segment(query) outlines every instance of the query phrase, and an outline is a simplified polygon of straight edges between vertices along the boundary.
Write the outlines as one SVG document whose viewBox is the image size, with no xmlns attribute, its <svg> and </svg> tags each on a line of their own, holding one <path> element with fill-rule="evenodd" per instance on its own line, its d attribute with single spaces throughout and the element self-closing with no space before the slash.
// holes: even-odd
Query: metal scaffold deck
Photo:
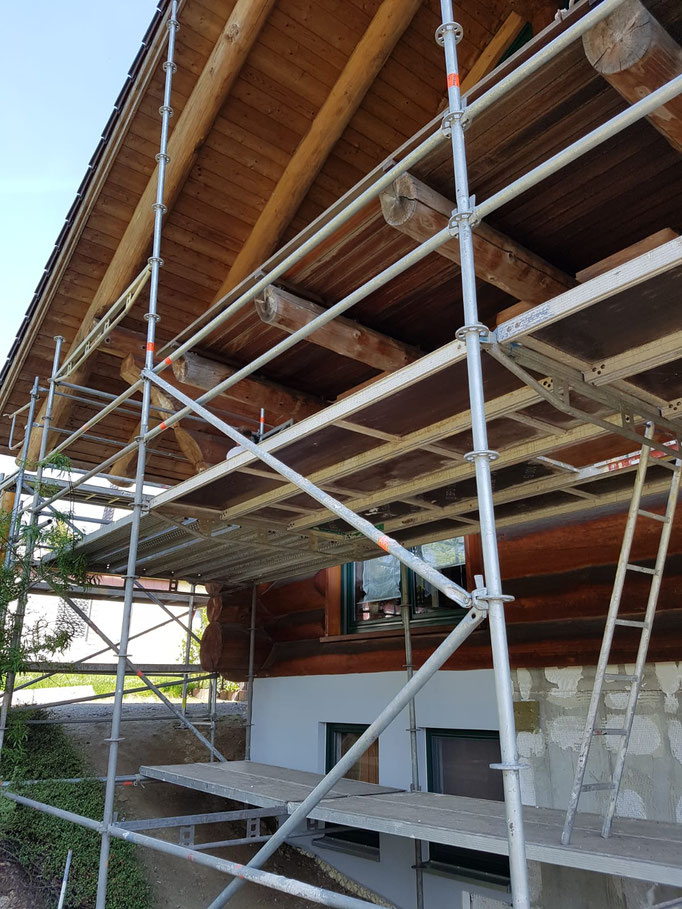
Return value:
<svg viewBox="0 0 682 909">
<path fill-rule="evenodd" d="M 382 833 L 505 855 L 508 850 L 503 806 L 493 801 L 425 792 L 408 792 L 350 780 L 341 780 L 309 814 L 309 818 L 330 824 L 372 830 Z M 677 825 L 634 819 L 620 819 L 617 832 L 607 838 L 601 837 L 601 819 L 596 815 L 580 814 L 569 849 L 558 842 L 565 814 L 560 810 L 523 806 L 527 855 L 530 860 L 678 886 L 682 886 L 682 864 L 679 859 L 682 842 L 682 829 Z M 291 814 L 321 779 L 321 775 L 247 761 L 235 761 L 228 764 L 189 764 L 140 767 L 141 777 L 194 789 L 259 807 Z"/>
<path fill-rule="evenodd" d="M 442 23 L 435 36 L 445 55 L 449 104 L 437 123 L 368 178 L 162 350 L 156 350 L 156 326 L 164 311 L 159 299 L 164 194 L 178 2 L 171 3 L 151 258 L 145 268 L 97 327 L 62 361 L 58 342 L 41 427 L 41 454 L 34 478 L 26 476 L 25 463 L 40 385 L 34 385 L 20 470 L 2 485 L 17 488 L 11 534 L 65 500 L 129 509 L 129 514 L 86 535 L 76 546 L 93 572 L 124 578 L 121 638 L 114 643 L 95 627 L 107 648 L 118 655 L 103 819 L 96 821 L 40 803 L 4 788 L 4 797 L 95 830 L 102 838 L 97 909 L 105 909 L 110 841 L 116 837 L 217 869 L 233 878 L 208 909 L 225 906 L 246 880 L 302 896 L 318 904 L 356 909 L 369 903 L 262 871 L 263 863 L 310 818 L 457 845 L 508 855 L 514 909 L 530 909 L 527 859 L 682 884 L 678 832 L 665 826 L 627 820 L 609 840 L 597 840 L 591 819 L 580 818 L 571 846 L 560 846 L 560 812 L 523 808 L 504 608 L 512 598 L 503 592 L 497 545 L 497 529 L 518 523 L 612 507 L 631 499 L 632 477 L 645 453 L 650 463 L 640 503 L 654 509 L 670 486 L 670 468 L 680 452 L 679 403 L 664 396 L 665 378 L 649 374 L 678 358 L 681 333 L 671 321 L 682 275 L 682 239 L 674 239 L 565 291 L 490 328 L 478 317 L 475 230 L 486 217 L 661 107 L 682 91 L 680 75 L 596 127 L 480 203 L 469 192 L 464 129 L 616 9 L 620 0 L 604 0 L 468 104 L 461 92 L 456 48 L 462 37 L 450 0 L 441 0 Z M 412 671 L 409 620 L 405 621 L 406 683 L 329 773 L 323 776 L 240 762 L 225 765 L 223 756 L 128 657 L 132 603 L 143 595 L 168 612 L 164 600 L 142 578 L 180 579 L 195 585 L 227 575 L 234 586 L 247 587 L 385 553 L 392 555 L 466 613 L 418 670 Z M 247 434 L 210 409 L 212 401 L 448 243 L 457 247 L 464 319 L 451 341 L 276 432 Z M 454 166 L 455 208 L 434 234 L 259 356 L 222 379 L 195 400 L 163 376 L 181 357 L 227 324 L 365 207 L 438 150 Z M 498 708 L 503 804 L 354 784 L 343 777 L 390 723 L 409 707 L 412 744 L 416 735 L 415 696 L 468 637 L 485 622 L 489 628 Z M 253 821 L 262 807 L 276 812 L 281 824 L 245 866 L 145 834 L 160 818 L 126 825 L 115 820 L 114 801 L 125 675 L 134 672 L 206 746 L 218 763 L 185 767 L 143 767 L 140 774 L 234 797 L 259 808 L 237 815 Z M 98 411 L 52 449 L 60 454 L 141 392 L 135 436 L 112 456 L 45 493 L 42 481 L 54 399 L 62 386 L 95 395 L 66 381 L 132 308 L 147 283 L 149 296 L 143 369 L 122 395 L 102 397 Z M 144 479 L 151 443 L 165 431 L 190 418 L 233 443 L 221 462 L 171 487 L 150 491 Z M 483 573 L 467 591 L 415 553 L 416 544 L 474 532 L 481 535 Z M 623 444 L 623 454 L 574 465 L 556 453 L 605 437 Z M 138 458 L 132 494 L 95 483 L 126 455 Z M 237 816 L 223 812 L 175 820 L 191 826 Z M 20 640 L 26 602 L 20 602 L 12 615 L 13 633 Z M 3 699 L 3 729 L 16 680 L 10 674 Z M 641 322 L 636 345 L 618 326 Z M 252 606 L 250 682 L 254 679 L 255 610 Z M 415 480 L 413 455 L 431 466 Z M 419 845 L 416 854 L 417 907 L 421 908 Z M 191 602 L 184 671 L 190 670 Z M 64 598 L 81 620 L 91 622 L 72 597 Z M 651 303 L 641 319 L 641 291 Z M 247 724 L 250 728 L 253 690 L 250 683 Z M 391 464 L 390 483 L 380 475 Z"/>
</svg>

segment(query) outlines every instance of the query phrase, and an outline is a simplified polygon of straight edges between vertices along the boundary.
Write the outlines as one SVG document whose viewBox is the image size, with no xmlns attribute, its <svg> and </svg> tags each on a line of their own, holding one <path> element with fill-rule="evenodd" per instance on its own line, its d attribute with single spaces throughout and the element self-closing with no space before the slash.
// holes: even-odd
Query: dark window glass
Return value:
<svg viewBox="0 0 682 909">
<path fill-rule="evenodd" d="M 326 770 L 328 771 L 339 761 L 356 742 L 368 726 L 353 724 L 326 724 Z M 354 766 L 346 773 L 346 778 L 370 783 L 379 783 L 379 743 L 377 739 Z M 378 832 L 359 829 L 325 833 L 325 838 L 378 851 L 380 844 Z"/>
<path fill-rule="evenodd" d="M 401 567 L 399 561 L 391 556 L 384 556 L 375 559 L 344 565 L 343 600 L 346 630 L 353 632 L 389 626 L 401 622 L 401 602 L 402 594 Z M 407 576 L 407 596 L 413 621 L 431 622 L 446 621 L 462 615 L 463 611 L 456 606 L 420 577 L 408 569 Z M 412 551 L 461 586 L 466 587 L 464 537 L 459 537 L 415 547 Z"/>
<path fill-rule="evenodd" d="M 503 800 L 502 774 L 491 769 L 489 765 L 500 761 L 499 736 L 497 732 L 472 730 L 427 730 L 428 778 L 430 791 L 481 799 Z M 474 879 L 507 885 L 509 881 L 509 859 L 504 856 L 436 843 L 429 843 L 429 861 L 448 867 L 452 871 Z"/>
</svg>

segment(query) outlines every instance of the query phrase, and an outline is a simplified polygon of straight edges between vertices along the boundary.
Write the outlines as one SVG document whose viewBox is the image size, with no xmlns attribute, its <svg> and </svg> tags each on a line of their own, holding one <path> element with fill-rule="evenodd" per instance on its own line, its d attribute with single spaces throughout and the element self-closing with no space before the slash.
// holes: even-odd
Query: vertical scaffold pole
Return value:
<svg viewBox="0 0 682 909">
<path fill-rule="evenodd" d="M 35 412 L 38 398 L 39 378 L 36 377 L 30 393 L 30 400 L 21 458 L 17 475 L 15 495 L 7 538 L 4 565 L 6 569 L 13 565 L 19 529 L 21 501 L 26 463 L 31 437 L 34 428 Z M 19 600 L 12 622 L 8 603 L 0 616 L 0 627 L 11 639 L 11 647 L 16 648 L 20 647 L 23 628 L 23 609 Z M 6 675 L 0 715 L 0 756 L 3 747 L 8 714 L 13 696 L 16 674 L 9 670 Z M 26 553 L 27 565 L 30 560 L 30 553 Z M 34 524 L 34 515 L 30 518 Z"/>
<path fill-rule="evenodd" d="M 472 201 L 469 194 L 463 119 L 466 112 L 461 97 L 456 45 L 462 37 L 462 27 L 454 21 L 452 0 L 441 0 L 442 23 L 436 34 L 437 40 L 444 47 L 447 77 L 448 110 L 444 118 L 444 127 L 450 129 L 453 158 L 457 210 L 451 223 L 457 230 L 460 247 L 464 326 L 458 330 L 457 337 L 465 340 L 473 441 L 473 451 L 464 456 L 474 463 L 479 510 L 483 559 L 500 732 L 501 763 L 493 766 L 503 772 L 503 777 L 513 903 L 515 909 L 530 908 L 520 782 L 520 765 L 517 752 L 512 687 L 504 612 L 505 597 L 502 592 L 493 503 L 490 462 L 499 455 L 488 448 L 481 355 L 481 336 L 487 334 L 487 328 L 479 322 L 478 314 L 472 231 Z"/>
<path fill-rule="evenodd" d="M 190 665 L 192 639 L 192 629 L 194 613 L 195 591 L 195 585 L 192 583 L 189 601 L 189 610 L 187 620 L 187 632 L 184 657 L 185 667 Z M 186 714 L 189 674 L 185 672 L 183 678 L 181 711 L 184 716 Z"/>
<path fill-rule="evenodd" d="M 408 683 L 413 675 L 413 660 L 410 621 L 410 604 L 408 572 L 406 566 L 401 564 L 401 616 L 404 630 L 405 652 L 405 664 L 406 676 Z M 408 703 L 408 710 L 411 764 L 411 791 L 420 791 L 417 730 L 416 709 L 416 701 L 413 697 Z M 415 863 L 416 909 L 423 909 L 424 905 L 423 884 L 423 848 L 421 839 L 414 839 Z"/>
<path fill-rule="evenodd" d="M 135 490 L 124 592 L 124 601 L 117 666 L 116 687 L 113 708 L 107 774 L 96 904 L 96 909 L 106 909 L 107 878 L 111 836 L 109 830 L 113 820 L 117 765 L 131 615 L 136 579 L 137 557 L 143 501 L 143 490 L 146 459 L 146 446 L 145 437 L 149 429 L 151 390 L 149 380 L 144 379 L 142 389 L 142 402 L 135 483 Z M 163 217 L 166 210 L 163 202 L 166 168 L 170 160 L 167 153 L 169 124 L 173 111 L 170 105 L 173 73 L 177 67 L 174 62 L 175 38 L 179 25 L 177 20 L 178 0 L 172 0 L 168 22 L 168 44 L 167 59 L 163 66 L 165 73 L 164 98 L 160 111 L 162 123 L 159 155 L 155 156 L 158 162 L 156 200 L 153 205 L 154 219 L 152 254 L 149 260 L 151 270 L 148 312 L 145 316 L 147 323 L 147 339 L 145 355 L 145 369 L 150 370 L 154 367 L 155 327 L 159 317 L 157 313 L 160 266 L 164 265 L 160 255 Z"/>
<path fill-rule="evenodd" d="M 245 760 L 251 760 L 251 735 L 253 711 L 253 700 L 254 694 L 253 690 L 255 671 L 255 639 L 256 631 L 257 593 L 257 585 L 254 584 L 252 590 L 250 621 L 249 654 L 247 685 L 247 701 L 246 720 L 245 743 Z"/>
</svg>

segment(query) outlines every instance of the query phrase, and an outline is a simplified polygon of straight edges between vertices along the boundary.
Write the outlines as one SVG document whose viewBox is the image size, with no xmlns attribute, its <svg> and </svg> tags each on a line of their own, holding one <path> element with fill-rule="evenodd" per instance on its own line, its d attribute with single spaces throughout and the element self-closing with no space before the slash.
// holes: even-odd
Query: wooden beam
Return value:
<svg viewBox="0 0 682 909">
<path fill-rule="evenodd" d="M 233 265 L 217 296 L 219 300 L 262 263 L 275 248 L 325 162 L 329 154 L 357 110 L 371 85 L 420 6 L 422 0 L 383 0 L 365 33 L 355 48 L 333 88 L 314 119 L 308 132 L 298 146 Z"/>
<path fill-rule="evenodd" d="M 308 341 L 322 347 L 385 372 L 394 371 L 416 360 L 421 354 L 417 349 L 344 317 L 338 317 L 308 336 Z M 269 286 L 261 299 L 256 300 L 256 310 L 263 322 L 291 334 L 308 324 L 325 311 L 322 307 L 289 292 Z"/>
<path fill-rule="evenodd" d="M 183 427 L 181 420 L 172 427 L 178 446 L 197 473 L 223 460 L 228 450 L 235 445 L 227 436 L 217 436 L 196 428 L 199 424 L 186 422 Z M 158 387 L 151 387 L 151 401 L 154 406 L 169 412 L 169 416 L 181 409 L 181 405 L 170 395 Z M 143 358 L 131 354 L 122 361 L 121 377 L 132 385 L 138 379 L 143 363 Z"/>
<path fill-rule="evenodd" d="M 507 17 L 502 25 L 481 53 L 461 83 L 461 90 L 464 95 L 482 79 L 491 72 L 525 25 L 524 19 L 513 10 Z"/>
<path fill-rule="evenodd" d="M 268 421 L 283 422 L 289 419 L 299 420 L 321 409 L 325 405 L 324 401 L 264 379 L 250 377 L 240 381 L 221 397 L 225 403 L 222 409 L 242 411 L 252 419 L 257 419 L 261 407 L 265 408 Z M 183 390 L 192 397 L 196 397 L 196 389 L 209 390 L 221 381 L 233 375 L 238 368 L 214 360 L 192 351 L 175 361 L 172 372 L 178 381 L 190 387 Z M 117 326 L 102 347 L 102 352 L 122 360 L 132 354 L 141 368 L 147 338 L 141 333 Z"/>
<path fill-rule="evenodd" d="M 627 0 L 608 17 L 583 36 L 583 47 L 590 64 L 629 102 L 633 104 L 682 73 L 682 48 L 651 14 L 639 0 Z M 647 117 L 649 121 L 666 139 L 675 150 L 682 151 L 682 96 L 679 95 Z"/>
<path fill-rule="evenodd" d="M 496 286 L 517 299 L 523 301 L 529 308 L 561 293 L 575 284 L 573 279 L 538 256 L 483 222 L 477 226 L 473 235 L 476 273 L 479 278 Z M 453 203 L 409 174 L 403 174 L 381 197 L 382 212 L 387 223 L 421 244 L 448 225 L 454 207 Z M 455 263 L 460 264 L 459 241 L 454 237 L 436 250 Z"/>
<path fill-rule="evenodd" d="M 580 283 L 590 280 L 639 256 L 654 249 L 663 244 L 677 238 L 680 234 L 669 228 L 665 228 L 617 252 L 582 270 L 576 274 L 576 280 Z"/>
<path fill-rule="evenodd" d="M 322 409 L 326 403 L 321 399 L 290 389 L 264 379 L 248 377 L 233 386 L 223 395 L 219 395 L 214 401 L 234 399 L 251 408 L 256 417 L 261 408 L 265 408 L 268 422 L 280 423 L 291 419 L 298 421 Z M 172 370 L 176 380 L 190 387 L 186 392 L 192 397 L 196 397 L 195 389 L 210 390 L 223 380 L 232 376 L 236 372 L 237 368 L 211 359 L 191 351 L 174 361 Z"/>
<path fill-rule="evenodd" d="M 237 0 L 206 64 L 200 75 L 170 136 L 168 147 L 169 162 L 165 185 L 165 204 L 170 209 L 185 181 L 219 111 L 224 103 L 259 32 L 276 0 Z M 85 336 L 94 318 L 103 314 L 130 282 L 138 271 L 151 243 L 154 217 L 153 203 L 156 197 L 157 173 L 156 168 L 148 182 L 71 346 L 75 347 Z M 67 397 L 54 399 L 53 425 L 67 425 L 69 411 L 72 405 Z M 86 363 L 70 377 L 75 384 L 86 384 L 90 365 Z M 36 460 L 40 439 L 34 433 L 35 438 L 28 452 L 29 459 Z"/>
</svg>

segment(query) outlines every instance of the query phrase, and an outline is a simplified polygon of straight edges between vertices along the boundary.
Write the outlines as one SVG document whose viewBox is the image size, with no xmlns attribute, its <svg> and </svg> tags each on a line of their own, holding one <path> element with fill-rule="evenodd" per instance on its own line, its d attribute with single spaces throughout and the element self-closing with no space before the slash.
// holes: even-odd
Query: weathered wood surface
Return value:
<svg viewBox="0 0 682 909">
<path fill-rule="evenodd" d="M 270 255 L 295 214 L 332 149 L 344 131 L 380 70 L 421 4 L 421 0 L 384 0 L 313 121 L 307 133 L 290 159 L 273 192 L 270 196 L 246 242 L 241 249 L 217 295 L 218 299 L 234 287 Z"/>
<path fill-rule="evenodd" d="M 275 0 L 238 0 L 222 31 L 208 60 L 169 138 L 168 151 L 170 162 L 167 170 L 164 199 L 167 207 L 171 208 L 184 184 L 219 111 L 225 101 Z M 92 320 L 105 312 L 136 274 L 150 244 L 155 214 L 151 204 L 155 203 L 157 188 L 156 169 L 148 180 L 126 229 L 100 282 L 82 324 L 71 345 L 75 347 L 85 335 Z M 71 405 L 68 398 L 57 398 L 54 405 L 53 425 L 63 425 Z M 87 362 L 70 379 L 77 384 L 88 384 L 85 380 L 91 368 Z M 30 447 L 29 458 L 37 459 L 39 440 Z"/>
<path fill-rule="evenodd" d="M 338 317 L 307 336 L 307 341 L 385 372 L 396 370 L 418 358 L 421 354 L 417 349 L 347 318 Z M 268 287 L 261 298 L 256 300 L 256 310 L 262 321 L 290 334 L 306 326 L 325 311 L 323 307 L 280 288 Z"/>
<path fill-rule="evenodd" d="M 530 305 L 541 303 L 574 285 L 574 280 L 538 256 L 483 222 L 475 228 L 473 237 L 476 274 L 480 278 Z M 454 209 L 453 203 L 410 174 L 404 174 L 381 196 L 382 210 L 387 223 L 421 243 L 447 226 Z M 460 265 L 459 241 L 456 237 L 439 246 L 438 253 Z"/>
<path fill-rule="evenodd" d="M 583 36 L 583 44 L 589 63 L 629 102 L 633 104 L 682 73 L 682 48 L 661 25 L 639 0 L 627 0 L 608 17 Z M 649 115 L 649 121 L 668 141 L 676 151 L 682 152 L 682 95 L 679 95 Z"/>
</svg>

